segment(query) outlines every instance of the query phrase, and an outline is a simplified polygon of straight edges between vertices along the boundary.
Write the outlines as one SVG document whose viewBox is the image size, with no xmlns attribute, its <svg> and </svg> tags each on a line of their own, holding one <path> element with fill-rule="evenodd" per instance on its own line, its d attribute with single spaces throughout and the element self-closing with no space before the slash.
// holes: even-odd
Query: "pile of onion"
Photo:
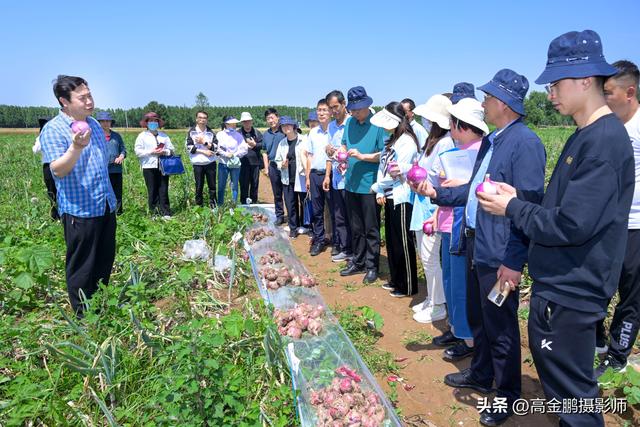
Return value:
<svg viewBox="0 0 640 427">
<path fill-rule="evenodd" d="M 273 231 L 268 229 L 264 227 L 253 229 L 248 231 L 245 237 L 246 241 L 250 244 L 252 244 L 265 238 L 274 235 Z"/>
<path fill-rule="evenodd" d="M 265 223 L 268 222 L 268 216 L 264 214 L 260 213 L 253 213 L 252 216 L 254 221 L 257 222 Z"/>
<path fill-rule="evenodd" d="M 261 276 L 266 287 L 271 290 L 275 290 L 288 285 L 299 287 L 313 287 L 317 285 L 317 281 L 312 276 L 305 274 L 300 275 L 294 274 L 284 266 L 278 269 L 268 266 L 260 270 Z"/>
<path fill-rule="evenodd" d="M 283 263 L 283 256 L 278 253 L 274 251 L 268 251 L 267 253 L 260 258 L 259 263 L 260 265 L 264 265 L 275 264 Z"/>
<path fill-rule="evenodd" d="M 290 337 L 295 339 L 299 339 L 305 331 L 316 336 L 321 333 L 323 326 L 322 318 L 324 313 L 324 307 L 320 305 L 314 306 L 304 303 L 296 305 L 292 310 L 282 311 L 278 309 L 274 309 L 274 319 L 278 327 L 278 331 L 281 335 Z"/>
</svg>

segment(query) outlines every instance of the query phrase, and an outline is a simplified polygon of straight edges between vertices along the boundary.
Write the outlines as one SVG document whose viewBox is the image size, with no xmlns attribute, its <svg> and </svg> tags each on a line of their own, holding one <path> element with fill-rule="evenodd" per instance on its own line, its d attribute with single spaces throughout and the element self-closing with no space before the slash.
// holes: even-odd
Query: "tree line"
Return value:
<svg viewBox="0 0 640 427">
<path fill-rule="evenodd" d="M 111 109 L 102 109 L 96 108 L 96 111 L 110 111 L 116 122 L 116 127 L 139 127 L 139 122 L 146 112 L 155 111 L 165 120 L 165 128 L 170 129 L 186 128 L 195 124 L 195 115 L 198 110 L 205 110 L 209 115 L 209 125 L 213 128 L 219 128 L 224 115 L 232 115 L 239 119 L 241 112 L 247 111 L 253 116 L 255 127 L 268 127 L 264 118 L 264 113 L 267 108 L 276 108 L 281 115 L 287 115 L 295 118 L 302 123 L 312 109 L 308 107 L 284 106 L 240 106 L 226 107 L 209 105 L 207 97 L 200 92 L 196 97 L 196 102 L 194 106 L 168 106 L 153 100 L 143 107 L 124 109 L 119 108 Z M 525 101 L 525 107 L 527 114 L 525 121 L 529 124 L 535 126 L 568 126 L 573 124 L 571 118 L 561 116 L 552 106 L 545 93 L 532 91 Z M 38 118 L 45 117 L 54 117 L 58 112 L 58 108 L 50 107 L 41 107 L 5 105 L 0 105 L 0 128 L 38 128 Z M 383 107 L 373 107 L 377 110 Z"/>
</svg>

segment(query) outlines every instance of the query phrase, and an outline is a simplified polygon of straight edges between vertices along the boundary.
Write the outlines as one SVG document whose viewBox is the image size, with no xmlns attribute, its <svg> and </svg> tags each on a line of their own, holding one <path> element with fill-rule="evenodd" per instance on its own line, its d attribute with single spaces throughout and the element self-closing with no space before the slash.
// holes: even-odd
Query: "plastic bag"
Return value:
<svg viewBox="0 0 640 427">
<path fill-rule="evenodd" d="M 232 260 L 227 257 L 223 255 L 215 255 L 214 264 L 214 268 L 216 271 L 221 273 L 231 268 L 232 264 Z"/>
<path fill-rule="evenodd" d="M 187 240 L 183 246 L 183 251 L 185 259 L 196 260 L 207 260 L 211 257 L 211 252 L 205 240 Z"/>
</svg>

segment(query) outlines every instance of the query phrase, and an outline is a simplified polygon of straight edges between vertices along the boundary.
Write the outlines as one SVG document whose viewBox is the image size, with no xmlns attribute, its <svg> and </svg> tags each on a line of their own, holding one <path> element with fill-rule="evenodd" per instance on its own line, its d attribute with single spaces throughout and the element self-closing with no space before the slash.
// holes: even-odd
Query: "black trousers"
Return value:
<svg viewBox="0 0 640 427">
<path fill-rule="evenodd" d="M 358 267 L 364 267 L 368 270 L 378 271 L 380 250 L 380 215 L 381 207 L 376 203 L 375 194 L 362 194 L 346 191 L 346 205 L 349 212 L 349 216 L 352 235 L 352 241 L 353 257 L 351 262 Z"/>
<path fill-rule="evenodd" d="M 597 398 L 599 395 L 597 382 L 594 376 L 595 329 L 597 323 L 605 317 L 606 312 L 594 313 L 583 312 L 559 305 L 537 295 L 533 292 L 530 302 L 530 311 L 528 324 L 529 344 L 533 359 L 547 400 L 556 399 L 561 402 L 565 399 Z M 564 413 L 559 415 L 561 420 L 560 425 L 578 426 L 583 427 L 604 426 L 602 413 Z"/>
<path fill-rule="evenodd" d="M 412 207 L 411 203 L 402 203 L 395 206 L 393 199 L 387 199 L 385 205 L 385 230 L 387 254 L 390 273 L 390 281 L 395 287 L 399 291 L 407 295 L 413 295 L 418 293 L 418 283 L 417 272 L 415 234 L 410 230 L 410 226 L 412 211 Z"/>
<path fill-rule="evenodd" d="M 617 362 L 622 365 L 626 363 L 637 337 L 640 326 L 640 229 L 628 230 L 628 236 L 627 245 L 618 287 L 619 301 L 615 309 L 610 328 L 610 342 L 608 354 Z M 597 326 L 596 334 L 597 338 L 605 338 L 604 319 Z"/>
<path fill-rule="evenodd" d="M 117 214 L 122 214 L 123 210 L 122 196 L 123 184 L 123 173 L 109 173 L 109 178 L 116 197 L 117 203 Z"/>
<path fill-rule="evenodd" d="M 337 247 L 341 252 L 350 253 L 352 252 L 352 238 L 345 198 L 346 190 L 342 189 L 343 190 L 334 189 L 332 185 L 330 192 L 330 197 L 329 197 L 333 236 L 333 245 Z"/>
<path fill-rule="evenodd" d="M 294 231 L 298 228 L 301 221 L 301 216 L 299 198 L 298 194 L 302 194 L 294 191 L 294 184 L 290 183 L 289 185 L 283 185 L 282 189 L 283 189 L 284 200 L 286 207 L 288 224 L 290 231 Z"/>
<path fill-rule="evenodd" d="M 275 212 L 276 218 L 285 218 L 283 198 L 283 185 L 281 179 L 281 171 L 277 167 L 275 162 L 271 161 L 269 164 L 269 177 L 271 185 L 274 198 Z"/>
<path fill-rule="evenodd" d="M 239 182 L 240 190 L 240 203 L 246 203 L 247 198 L 251 199 L 252 203 L 258 203 L 258 193 L 259 183 L 260 165 L 251 165 L 247 163 L 242 163 L 240 170 Z"/>
<path fill-rule="evenodd" d="M 43 177 L 45 186 L 47 190 L 47 196 L 51 203 L 50 216 L 55 220 L 59 219 L 59 216 L 57 208 L 57 190 L 55 184 L 55 182 L 50 169 L 49 163 L 43 163 Z"/>
<path fill-rule="evenodd" d="M 169 176 L 163 176 L 157 167 L 152 169 L 143 169 L 143 175 L 147 189 L 149 210 L 153 213 L 159 210 L 161 215 L 171 215 L 168 192 L 169 182 Z"/>
<path fill-rule="evenodd" d="M 212 162 L 206 165 L 193 165 L 194 176 L 195 180 L 195 203 L 199 206 L 203 206 L 204 202 L 203 198 L 203 194 L 205 178 L 207 183 L 209 200 L 209 206 L 213 208 L 216 204 L 216 180 L 217 162 Z"/>
<path fill-rule="evenodd" d="M 68 294 L 73 311 L 80 317 L 85 309 L 80 296 L 81 290 L 88 300 L 98 288 L 98 282 L 108 284 L 115 256 L 116 240 L 116 218 L 115 213 L 107 213 L 101 217 L 84 218 L 76 217 L 65 213 L 62 218 L 66 248 L 66 278 Z"/>
<path fill-rule="evenodd" d="M 325 192 L 322 186 L 325 176 L 325 171 L 310 170 L 310 189 L 312 204 L 312 225 L 313 233 L 312 242 L 317 243 L 323 243 L 325 234 L 324 215 L 325 203 L 329 203 L 329 193 Z"/>
<path fill-rule="evenodd" d="M 467 317 L 473 335 L 474 345 L 474 352 L 470 367 L 473 378 L 486 387 L 491 387 L 494 379 L 498 397 L 506 397 L 509 404 L 521 397 L 521 357 L 520 336 L 517 313 L 519 301 L 519 290 L 511 292 L 500 308 L 486 298 L 497 281 L 497 268 L 472 263 L 473 257 L 475 237 L 467 237 Z"/>
</svg>

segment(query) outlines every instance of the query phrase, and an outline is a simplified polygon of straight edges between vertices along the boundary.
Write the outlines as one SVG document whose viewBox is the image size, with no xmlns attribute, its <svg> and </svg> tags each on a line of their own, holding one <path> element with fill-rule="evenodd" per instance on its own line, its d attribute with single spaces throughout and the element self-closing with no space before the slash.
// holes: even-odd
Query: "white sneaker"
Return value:
<svg viewBox="0 0 640 427">
<path fill-rule="evenodd" d="M 165 215 L 161 217 L 163 220 L 168 221 L 166 220 L 171 220 L 172 218 L 172 217 L 168 215 Z"/>
<path fill-rule="evenodd" d="M 417 313 L 423 310 L 430 306 L 430 299 L 428 298 L 422 302 L 415 305 L 411 307 L 414 313 Z"/>
<path fill-rule="evenodd" d="M 420 323 L 429 323 L 445 319 L 447 315 L 446 309 L 444 303 L 439 305 L 429 306 L 425 309 L 414 314 L 413 317 L 414 320 Z"/>
</svg>

